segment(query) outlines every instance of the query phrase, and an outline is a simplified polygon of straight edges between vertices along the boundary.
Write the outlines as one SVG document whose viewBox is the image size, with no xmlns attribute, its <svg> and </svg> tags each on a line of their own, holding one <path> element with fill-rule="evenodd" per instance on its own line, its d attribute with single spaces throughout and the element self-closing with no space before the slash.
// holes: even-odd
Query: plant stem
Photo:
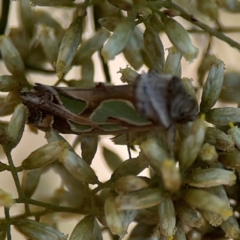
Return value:
<svg viewBox="0 0 240 240">
<path fill-rule="evenodd" d="M 9 212 L 11 210 L 7 207 L 4 207 L 5 219 L 6 232 L 7 236 L 7 240 L 11 240 L 12 239 L 11 236 L 11 228 L 10 224 L 11 220 Z"/>
</svg>

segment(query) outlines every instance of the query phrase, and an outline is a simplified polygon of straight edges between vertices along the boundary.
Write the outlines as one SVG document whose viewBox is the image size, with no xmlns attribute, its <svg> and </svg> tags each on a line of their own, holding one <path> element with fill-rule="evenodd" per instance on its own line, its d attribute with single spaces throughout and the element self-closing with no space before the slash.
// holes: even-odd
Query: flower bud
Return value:
<svg viewBox="0 0 240 240">
<path fill-rule="evenodd" d="M 240 108 L 229 107 L 226 107 L 222 108 L 215 108 L 206 113 L 206 121 L 216 125 L 227 125 L 230 123 L 228 122 L 236 123 L 240 122 Z"/>
<path fill-rule="evenodd" d="M 42 168 L 37 168 L 39 169 L 25 170 L 23 171 L 22 184 L 22 189 L 24 193 L 25 196 L 29 198 L 32 196 L 36 189 L 40 180 L 40 177 L 42 173 Z"/>
<path fill-rule="evenodd" d="M 108 61 L 115 58 L 115 56 L 121 52 L 125 47 L 129 40 L 132 34 L 134 26 L 134 23 L 131 18 L 126 18 L 119 23 L 115 29 L 112 36 L 109 39 L 102 49 L 101 53 L 106 62 L 107 61 Z"/>
<path fill-rule="evenodd" d="M 60 155 L 62 155 L 62 150 L 68 146 L 63 140 L 59 140 L 61 141 L 57 141 L 50 143 L 49 143 L 41 147 L 34 151 L 23 161 L 22 166 L 24 170 L 34 169 L 46 166 L 55 161 L 59 159 Z"/>
<path fill-rule="evenodd" d="M 109 31 L 113 32 L 117 25 L 118 25 L 119 21 L 121 21 L 121 18 L 117 17 L 106 17 L 98 19 L 98 21 L 102 27 L 107 29 Z"/>
<path fill-rule="evenodd" d="M 115 200 L 116 200 L 117 194 L 113 193 L 115 192 L 110 192 L 109 196 L 106 199 L 104 205 L 104 211 L 107 224 L 112 234 L 115 234 L 120 236 L 121 238 L 125 236 L 126 232 L 126 230 L 124 224 L 124 211 L 122 211 L 117 208 Z"/>
<path fill-rule="evenodd" d="M 164 26 L 164 30 L 167 35 L 169 39 L 176 48 L 183 56 L 186 60 L 190 62 L 194 60 L 197 56 L 198 54 L 198 50 L 192 43 L 190 37 L 188 33 L 183 26 L 176 21 L 174 19 L 163 16 L 162 18 L 161 16 Z"/>
<path fill-rule="evenodd" d="M 7 134 L 10 142 L 9 141 L 9 146 L 12 150 L 18 144 L 22 136 L 24 129 L 27 117 L 27 108 L 23 104 L 19 104 L 15 109 L 8 126 Z"/>
<path fill-rule="evenodd" d="M 182 56 L 178 50 L 177 50 L 174 46 L 167 49 L 168 51 L 168 55 L 166 59 L 166 61 L 164 65 L 163 71 L 164 73 L 179 77 L 180 79 L 181 77 L 181 62 Z"/>
<path fill-rule="evenodd" d="M 216 1 L 202 0 L 198 0 L 197 3 L 197 7 L 203 14 L 208 16 L 209 17 L 213 20 L 217 20 L 219 16 L 219 11 L 218 11 L 219 9 L 218 4 L 217 6 Z"/>
<path fill-rule="evenodd" d="M 102 240 L 102 234 L 96 219 L 92 216 L 87 215 L 89 216 L 84 217 L 75 227 L 72 232 L 70 237 L 69 240 L 76 240 L 76 239 L 80 240 L 91 239 L 95 239 Z"/>
<path fill-rule="evenodd" d="M 240 231 L 238 222 L 235 216 L 233 215 L 231 216 L 226 220 L 222 222 L 221 227 L 224 232 L 225 232 L 225 236 L 226 238 L 237 239 L 239 237 Z"/>
<path fill-rule="evenodd" d="M 210 143 L 205 143 L 201 149 L 199 154 L 199 158 L 200 157 L 202 161 L 204 161 L 209 165 L 210 165 L 214 162 L 217 161 L 218 157 L 218 154 L 215 147 L 214 146 L 209 144 Z"/>
<path fill-rule="evenodd" d="M 21 0 L 19 3 L 19 10 L 22 26 L 24 26 L 25 29 L 29 36 L 32 36 L 33 31 L 35 23 L 34 14 L 33 10 L 32 9 L 31 4 L 29 0 Z"/>
<path fill-rule="evenodd" d="M 197 157 L 202 146 L 204 140 L 206 128 L 206 125 L 204 121 L 205 120 L 199 119 L 192 123 L 192 125 L 190 131 L 188 135 L 182 142 L 181 147 L 179 153 L 179 158 L 180 168 L 184 171 L 188 169 L 190 167 Z"/>
<path fill-rule="evenodd" d="M 233 123 L 229 123 L 230 127 L 229 131 L 228 129 L 228 134 L 233 140 L 238 149 L 240 149 L 240 130 L 238 126 L 234 126 Z"/>
<path fill-rule="evenodd" d="M 197 98 L 195 89 L 192 83 L 193 81 L 193 79 L 186 78 L 182 78 L 182 82 L 187 93 L 191 96 L 195 98 L 197 102 Z"/>
<path fill-rule="evenodd" d="M 127 65 L 127 67 L 123 69 L 121 67 L 120 70 L 116 73 L 120 73 L 123 75 L 120 78 L 123 83 L 126 83 L 131 84 L 135 83 L 136 79 L 139 74 L 135 71 L 129 67 Z"/>
<path fill-rule="evenodd" d="M 144 63 L 142 53 L 142 45 L 141 43 L 143 42 L 141 38 L 138 37 L 138 30 L 140 29 L 135 28 L 133 33 L 128 42 L 123 50 L 124 57 L 125 57 L 128 62 L 134 69 L 138 70 Z"/>
<path fill-rule="evenodd" d="M 56 36 L 55 29 L 54 29 L 43 24 L 42 24 L 38 26 L 39 28 L 39 40 L 41 44 L 43 50 L 46 57 L 52 64 L 56 62 L 58 55 L 59 48 L 59 44 L 58 40 Z"/>
<path fill-rule="evenodd" d="M 0 206 L 3 206 L 9 208 L 14 202 L 13 197 L 12 199 L 11 194 L 8 193 L 1 189 L 0 190 Z"/>
<path fill-rule="evenodd" d="M 222 152 L 219 154 L 219 158 L 218 160 L 223 164 L 224 164 L 225 167 L 230 168 L 239 168 L 240 166 L 240 151 L 236 149 L 235 150 L 228 152 Z"/>
<path fill-rule="evenodd" d="M 67 236 L 55 229 L 56 228 L 50 227 L 50 226 L 40 222 L 35 221 L 28 219 L 21 219 L 23 220 L 19 220 L 14 223 L 14 226 L 29 239 L 34 239 L 43 240 L 47 239 L 56 240 L 67 240 Z"/>
<path fill-rule="evenodd" d="M 132 158 L 124 161 L 119 165 L 112 174 L 111 179 L 112 180 L 114 181 L 123 176 L 130 175 L 137 175 L 145 169 L 148 165 L 148 163 L 145 157 L 141 155 L 136 158 Z"/>
<path fill-rule="evenodd" d="M 81 65 L 81 78 L 83 78 L 79 81 L 78 81 L 80 86 L 78 87 L 95 87 L 94 78 L 94 64 L 92 58 L 87 58 Z"/>
<path fill-rule="evenodd" d="M 221 225 L 223 220 L 222 216 L 219 215 L 219 214 L 208 211 L 200 210 L 201 213 L 204 218 L 205 219 L 207 220 L 209 224 L 215 227 L 217 227 Z"/>
<path fill-rule="evenodd" d="M 116 198 L 116 202 L 118 209 L 123 210 L 134 210 L 151 207 L 156 205 L 163 201 L 165 197 L 162 192 L 158 189 L 145 188 L 138 191 L 132 192 L 128 194 L 124 195 L 121 195 Z"/>
<path fill-rule="evenodd" d="M 90 165 L 94 157 L 97 150 L 98 144 L 98 137 L 96 136 L 92 136 L 83 135 L 82 134 L 81 141 L 82 159 Z"/>
<path fill-rule="evenodd" d="M 62 152 L 60 156 L 59 161 L 63 163 L 63 164 L 66 168 L 73 176 L 75 178 L 80 181 L 88 183 L 95 184 L 98 182 L 98 179 L 93 170 L 86 162 L 75 153 L 73 149 L 71 149 L 65 148 Z"/>
<path fill-rule="evenodd" d="M 8 93 L 8 94 L 5 98 L 1 99 L 0 97 L 0 116 L 5 116 L 13 113 L 15 108 L 21 101 L 20 97 L 19 90 L 16 89 Z"/>
<path fill-rule="evenodd" d="M 208 77 L 203 87 L 203 91 L 202 96 L 200 107 L 201 112 L 207 112 L 214 106 L 218 99 L 221 92 L 223 82 L 224 72 L 224 63 L 218 59 L 215 59 L 217 60 L 213 63 L 212 64 Z"/>
<path fill-rule="evenodd" d="M 197 208 L 203 210 L 211 212 L 218 214 L 224 219 L 226 219 L 232 215 L 232 211 L 229 207 L 229 203 L 221 199 L 213 194 L 208 192 L 201 189 L 188 189 L 186 193 L 183 197 L 186 202 L 192 206 Z"/>
<path fill-rule="evenodd" d="M 173 240 L 186 240 L 185 232 L 182 225 L 181 221 L 178 221 L 176 228 L 176 231 L 174 237 L 173 235 Z"/>
<path fill-rule="evenodd" d="M 206 142 L 210 144 L 215 146 L 217 150 L 228 151 L 234 149 L 234 142 L 229 135 L 228 135 L 222 131 L 216 128 L 210 127 L 208 127 L 206 133 L 205 138 L 205 142 Z"/>
<path fill-rule="evenodd" d="M 16 76 L 21 79 L 25 74 L 25 69 L 23 61 L 18 51 L 9 38 L 9 37 L 8 37 L 4 35 L 0 36 L 0 49 L 2 58 L 8 70 L 15 76 Z"/>
<path fill-rule="evenodd" d="M 8 92 L 14 90 L 14 89 L 19 87 L 20 85 L 20 84 L 16 79 L 16 78 L 11 75 L 3 75 L 1 76 L 0 77 L 0 91 L 3 92 Z"/>
<path fill-rule="evenodd" d="M 193 208 L 191 206 L 184 203 L 181 203 L 178 207 L 177 211 L 177 215 L 181 222 L 191 227 L 195 227 L 198 228 L 202 226 L 203 224 L 203 220 L 200 214 Z"/>
<path fill-rule="evenodd" d="M 79 44 L 80 44 L 82 32 L 82 24 L 83 18 L 84 17 L 80 16 L 74 20 L 66 31 L 62 40 L 59 51 L 56 64 L 56 71 L 58 75 L 59 78 L 62 78 L 63 74 L 67 73 L 71 66 L 72 61 L 76 53 Z"/>
<path fill-rule="evenodd" d="M 148 55 L 151 60 L 153 68 L 159 72 L 162 72 L 163 67 L 165 59 L 164 56 L 164 50 L 163 45 L 160 39 L 158 34 L 149 26 L 148 25 L 144 33 L 144 41 L 145 49 Z"/>
<path fill-rule="evenodd" d="M 173 203 L 171 199 L 169 198 L 167 198 L 160 203 L 158 207 L 159 223 L 160 231 L 164 236 L 169 237 L 173 236 L 175 232 L 176 220 L 175 208 Z"/>
<path fill-rule="evenodd" d="M 240 73 L 235 71 L 229 71 L 224 74 L 224 76 L 223 85 L 221 91 L 221 95 L 220 93 L 219 99 L 225 102 L 231 102 L 233 103 L 240 102 L 239 89 L 240 91 Z"/>
<path fill-rule="evenodd" d="M 89 58 L 97 51 L 101 49 L 105 41 L 109 38 L 110 34 L 109 31 L 108 31 L 104 29 L 100 29 L 90 38 L 87 40 L 81 43 L 80 47 L 79 48 L 73 61 L 74 61 L 73 63 L 77 65 L 82 64 L 85 60 Z"/>
<path fill-rule="evenodd" d="M 137 177 L 133 175 L 128 175 L 123 177 L 122 177 L 117 180 L 114 184 L 115 191 L 119 193 L 120 194 L 122 194 L 130 192 L 137 191 L 144 188 L 148 187 L 148 185 L 145 179 L 140 177 Z"/>
<path fill-rule="evenodd" d="M 191 173 L 187 175 L 186 179 L 186 183 L 191 186 L 202 188 L 206 188 L 221 185 L 228 185 L 230 186 L 236 183 L 236 176 L 234 172 L 232 171 L 216 168 L 212 168 L 202 169 L 196 168 L 198 169 L 194 169 Z"/>
</svg>

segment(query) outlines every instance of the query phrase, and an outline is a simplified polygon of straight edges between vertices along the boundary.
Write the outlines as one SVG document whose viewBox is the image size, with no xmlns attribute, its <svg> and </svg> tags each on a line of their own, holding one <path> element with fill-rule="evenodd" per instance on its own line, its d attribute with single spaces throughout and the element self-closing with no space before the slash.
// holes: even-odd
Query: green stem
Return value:
<svg viewBox="0 0 240 240">
<path fill-rule="evenodd" d="M 7 240 L 11 240 L 12 239 L 11 236 L 11 229 L 10 224 L 11 226 L 10 221 L 11 223 L 10 212 L 9 214 L 10 209 L 6 207 L 4 207 L 5 219 L 6 232 L 7 236 Z"/>
<path fill-rule="evenodd" d="M 186 20 L 199 27 L 210 34 L 210 35 L 214 36 L 219 39 L 227 43 L 231 46 L 240 50 L 240 44 L 237 42 L 233 40 L 217 30 L 212 28 L 205 24 L 201 22 L 196 19 L 191 15 L 190 15 L 182 8 L 172 2 L 168 2 L 165 7 L 169 8 L 173 8 L 179 11 L 180 12 L 180 16 Z"/>
</svg>

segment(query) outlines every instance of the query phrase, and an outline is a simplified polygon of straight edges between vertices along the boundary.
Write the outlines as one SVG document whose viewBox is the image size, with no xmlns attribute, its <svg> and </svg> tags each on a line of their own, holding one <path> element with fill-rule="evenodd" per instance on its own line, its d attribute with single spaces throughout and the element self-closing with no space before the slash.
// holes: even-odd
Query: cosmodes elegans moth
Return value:
<svg viewBox="0 0 240 240">
<path fill-rule="evenodd" d="M 147 73 L 139 74 L 134 85 L 106 86 L 100 83 L 93 88 L 84 89 L 76 88 L 54 87 L 40 84 L 36 84 L 33 91 L 25 91 L 21 93 L 23 103 L 28 107 L 29 111 L 28 123 L 33 125 L 40 129 L 47 131 L 53 128 L 62 133 L 87 134 L 116 134 L 131 131 L 141 131 L 159 127 L 164 129 L 168 129 L 176 123 L 185 123 L 192 120 L 196 117 L 198 110 L 198 105 L 196 99 L 187 93 L 181 79 L 165 74 L 161 74 L 154 70 L 151 70 Z"/>
</svg>

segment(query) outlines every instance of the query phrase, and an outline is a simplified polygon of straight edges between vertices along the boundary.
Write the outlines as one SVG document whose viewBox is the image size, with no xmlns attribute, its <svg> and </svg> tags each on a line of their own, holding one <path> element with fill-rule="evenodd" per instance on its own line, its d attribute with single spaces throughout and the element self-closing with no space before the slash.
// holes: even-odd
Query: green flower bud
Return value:
<svg viewBox="0 0 240 240">
<path fill-rule="evenodd" d="M 115 58 L 115 56 L 121 52 L 125 47 L 129 40 L 133 32 L 134 24 L 134 23 L 131 18 L 127 18 L 125 19 L 124 19 L 118 24 L 113 33 L 113 34 L 109 39 L 102 49 L 101 53 L 106 62 L 107 61 L 108 61 Z"/>
<path fill-rule="evenodd" d="M 93 170 L 84 160 L 77 155 L 73 149 L 65 148 L 62 152 L 60 156 L 59 161 L 63 163 L 63 164 L 66 168 L 72 175 L 75 178 L 80 181 L 88 183 L 95 184 L 98 182 L 98 179 Z"/>
<path fill-rule="evenodd" d="M 232 171 L 216 168 L 209 168 L 205 169 L 194 169 L 191 173 L 187 175 L 186 179 L 186 183 L 190 185 L 191 186 L 203 188 L 207 188 L 220 185 L 231 185 L 235 184 L 236 180 L 236 176 L 234 172 Z"/>
<path fill-rule="evenodd" d="M 19 78 L 25 75 L 25 69 L 23 61 L 18 51 L 9 38 L 8 36 L 3 35 L 1 36 L 0 37 L 0 49 L 2 57 L 3 60 L 7 68 L 13 75 L 18 77 Z"/>
<path fill-rule="evenodd" d="M 234 142 L 229 135 L 228 135 L 222 131 L 216 128 L 210 127 L 208 127 L 206 133 L 205 138 L 205 142 L 209 143 L 209 144 L 213 145 L 219 150 L 226 151 L 233 150 L 234 148 Z"/>
<path fill-rule="evenodd" d="M 116 73 L 120 73 L 123 75 L 120 78 L 123 83 L 125 83 L 132 84 L 136 82 L 136 79 L 139 74 L 135 71 L 129 67 L 127 65 L 127 67 L 123 69 L 121 67 L 120 70 Z"/>
<path fill-rule="evenodd" d="M 8 92 L 14 90 L 14 89 L 19 87 L 20 85 L 20 84 L 16 79 L 16 78 L 10 75 L 3 75 L 1 76 L 0 77 L 0 91 L 4 92 Z"/>
<path fill-rule="evenodd" d="M 27 117 L 27 108 L 23 104 L 19 104 L 15 109 L 11 119 L 9 123 L 7 133 L 9 141 L 9 143 L 8 148 L 9 146 L 12 150 L 18 144 L 22 136 L 24 129 Z"/>
<path fill-rule="evenodd" d="M 218 99 L 221 92 L 223 82 L 224 72 L 224 63 L 218 59 L 216 59 L 214 63 L 213 62 L 207 79 L 203 87 L 203 91 L 202 96 L 200 107 L 201 112 L 207 112 L 214 106 Z"/>
<path fill-rule="evenodd" d="M 199 154 L 199 158 L 200 157 L 202 161 L 204 161 L 210 165 L 218 159 L 218 154 L 215 147 L 212 145 L 208 143 L 205 143 L 201 149 Z"/>
<path fill-rule="evenodd" d="M 157 205 L 165 199 L 165 197 L 162 192 L 158 189 L 145 188 L 138 191 L 133 192 L 125 195 L 121 195 L 116 198 L 116 202 L 117 206 L 120 210 L 134 210 L 151 207 Z"/>
<path fill-rule="evenodd" d="M 27 219 L 21 219 L 23 220 L 19 220 L 14 223 L 14 226 L 21 232 L 29 239 L 46 240 L 46 239 L 57 240 L 67 240 L 67 236 L 60 232 L 54 228 L 49 226 L 46 224 L 39 222 Z"/>
<path fill-rule="evenodd" d="M 84 17 L 80 16 L 74 20 L 66 31 L 62 40 L 59 51 L 56 64 L 56 71 L 58 75 L 59 78 L 62 78 L 63 74 L 67 73 L 71 66 L 72 61 L 77 51 L 78 45 L 80 44 L 82 32 L 82 24 L 83 18 Z"/>
<path fill-rule="evenodd" d="M 160 203 L 158 207 L 159 223 L 160 231 L 164 236 L 169 237 L 173 236 L 175 232 L 176 220 L 175 208 L 173 203 L 171 199 L 169 198 L 167 198 Z"/>
<path fill-rule="evenodd" d="M 167 49 L 168 51 L 168 55 L 166 59 L 166 61 L 164 65 L 163 71 L 164 73 L 179 77 L 180 79 L 181 77 L 181 62 L 182 56 L 178 50 L 177 50 L 174 46 Z"/>
<path fill-rule="evenodd" d="M 192 43 L 188 33 L 184 27 L 176 21 L 174 19 L 163 16 L 162 18 L 161 16 L 164 26 L 164 30 L 168 37 L 172 43 L 174 45 L 187 61 L 191 62 L 192 61 L 196 58 L 198 54 L 198 50 Z"/>
<path fill-rule="evenodd" d="M 226 238 L 230 238 L 237 239 L 239 237 L 240 231 L 238 222 L 235 216 L 233 215 L 226 220 L 222 222 L 221 227 L 224 232 L 225 232 L 225 236 Z"/>
<path fill-rule="evenodd" d="M 12 198 L 10 193 L 5 192 L 4 190 L 0 189 L 0 206 L 3 206 L 9 208 L 14 202 L 13 198 Z"/>
</svg>

